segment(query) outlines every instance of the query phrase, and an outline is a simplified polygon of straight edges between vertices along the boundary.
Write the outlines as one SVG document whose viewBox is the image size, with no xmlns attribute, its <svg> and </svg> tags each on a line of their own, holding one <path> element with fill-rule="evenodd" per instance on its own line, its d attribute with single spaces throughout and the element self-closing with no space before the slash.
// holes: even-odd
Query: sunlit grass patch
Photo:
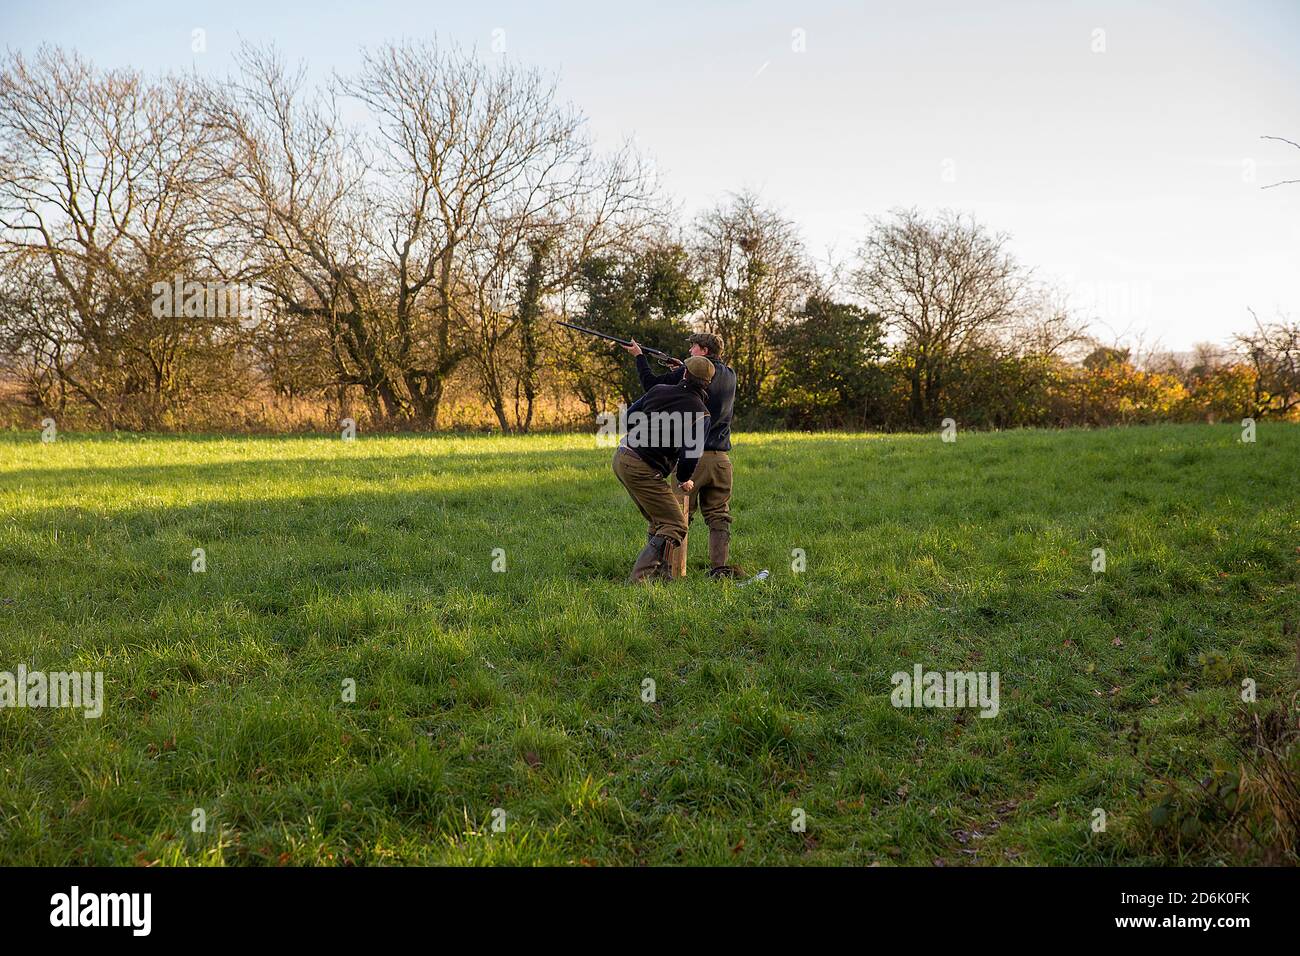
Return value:
<svg viewBox="0 0 1300 956">
<path fill-rule="evenodd" d="M 1223 856 L 1206 840 L 1152 836 L 1149 813 L 1167 779 L 1191 781 L 1239 758 L 1239 715 L 1278 708 L 1292 687 L 1300 510 L 1300 428 L 1265 423 L 1250 446 L 1231 427 L 1171 426 L 1109 430 L 938 435 L 739 435 L 735 451 L 734 560 L 773 576 L 745 589 L 708 579 L 699 524 L 686 581 L 642 590 L 622 583 L 645 528 L 590 436 L 487 437 L 231 438 L 63 435 L 47 446 L 34 435 L 0 437 L 0 669 L 102 670 L 107 694 L 103 718 L 47 709 L 0 710 L 0 862 L 124 864 L 567 863 L 1206 863 Z M 999 713 L 891 706 L 891 675 L 919 664 L 929 670 L 999 672 Z M 1245 678 L 1258 684 L 1258 703 L 1240 699 Z M 1106 832 L 1090 827 L 1095 808 L 1107 813 Z M 1096 548 L 1105 549 L 1106 572 L 1092 572 Z"/>
</svg>

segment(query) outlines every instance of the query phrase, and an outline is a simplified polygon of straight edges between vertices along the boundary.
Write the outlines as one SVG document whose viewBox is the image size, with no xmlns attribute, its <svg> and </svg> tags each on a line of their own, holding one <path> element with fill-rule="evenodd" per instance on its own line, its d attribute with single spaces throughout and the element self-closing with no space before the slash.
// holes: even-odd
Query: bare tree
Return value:
<svg viewBox="0 0 1300 956">
<path fill-rule="evenodd" d="M 794 223 L 762 205 L 756 195 L 748 191 L 733 195 L 696 219 L 692 247 L 705 295 L 703 321 L 706 328 L 722 337 L 727 359 L 737 373 L 737 407 L 743 410 L 755 407 L 776 366 L 772 342 L 773 332 L 817 289 L 817 281 Z"/>
<path fill-rule="evenodd" d="M 990 233 L 969 218 L 947 211 L 928 219 L 913 209 L 895 211 L 890 219 L 876 221 L 859 254 L 860 264 L 854 275 L 854 288 L 886 321 L 898 336 L 911 391 L 908 411 L 914 424 L 930 425 L 940 412 L 941 398 L 950 367 L 967 349 L 988 343 L 1024 312 L 1024 299 L 1029 279 L 1006 250 L 1007 235 Z"/>
<path fill-rule="evenodd" d="M 1089 338 L 1086 327 L 1071 311 L 1065 296 L 1061 290 L 1049 285 L 1026 287 L 1022 306 L 1011 318 L 1004 332 L 1009 349 L 1017 355 L 1059 358 L 1079 357 L 1078 353 L 1088 344 Z"/>
<path fill-rule="evenodd" d="M 124 423 L 157 424 L 167 412 L 215 386 L 230 387 L 230 381 L 212 373 L 210 363 L 228 358 L 239 331 L 236 323 L 204 315 L 155 314 L 155 283 L 171 286 L 176 277 L 203 271 L 212 223 L 205 210 L 204 195 L 211 183 L 205 158 L 212 136 L 201 120 L 193 84 L 173 77 L 151 82 L 130 71 L 98 71 L 76 55 L 44 47 L 30 61 L 16 53 L 0 73 L 0 243 L 0 249 L 30 265 L 35 253 L 55 285 L 60 305 L 45 317 L 29 313 L 26 341 L 39 350 L 59 384 L 92 406 L 109 426 Z"/>
<path fill-rule="evenodd" d="M 223 227 L 242 243 L 242 261 L 268 297 L 268 326 L 258 331 L 265 366 L 275 368 L 285 353 L 275 350 L 278 339 L 310 344 L 294 386 L 337 386 L 342 399 L 348 387 L 359 387 L 375 418 L 401 418 L 410 410 L 398 369 L 390 357 L 389 314 L 392 296 L 383 287 L 383 275 L 368 258 L 378 215 L 365 180 L 365 163 L 357 139 L 342 127 L 335 98 L 327 91 L 304 91 L 304 70 L 289 71 L 275 50 L 245 46 L 237 55 L 239 74 L 208 89 L 208 122 L 222 134 L 222 187 L 213 202 L 223 215 Z M 328 368 L 330 377 L 313 381 L 315 372 Z M 327 358 L 323 364 L 311 361 L 313 353 Z"/>
<path fill-rule="evenodd" d="M 1254 417 L 1288 417 L 1292 411 L 1300 407 L 1300 324 L 1281 320 L 1270 324 L 1263 324 L 1251 309 L 1256 325 L 1255 331 L 1235 336 L 1235 342 L 1248 358 L 1254 372 Z"/>
<path fill-rule="evenodd" d="M 1300 144 L 1286 138 L 1275 136 L 1261 136 L 1261 139 L 1279 141 L 1300 149 Z M 1263 189 L 1273 188 L 1280 185 L 1300 183 L 1300 180 L 1284 180 L 1260 187 Z"/>
<path fill-rule="evenodd" d="M 0 253 L 0 371 L 17 384 L 26 403 L 39 411 L 62 412 L 68 405 L 68 382 L 63 371 L 75 349 L 76 325 L 68 299 L 51 274 L 41 254 L 30 248 Z"/>
<path fill-rule="evenodd" d="M 582 116 L 557 98 L 554 81 L 506 62 L 490 66 L 457 47 L 407 43 L 387 45 L 366 56 L 360 75 L 341 87 L 369 108 L 378 121 L 379 143 L 368 184 L 379 227 L 367 234 L 367 255 L 384 275 L 391 300 L 390 355 L 409 401 L 422 421 L 434 424 L 446 377 L 466 358 L 472 359 L 502 428 L 526 427 L 532 418 L 525 395 L 521 419 L 511 423 L 506 414 L 507 379 L 523 374 L 522 391 L 535 389 L 535 354 L 513 364 L 502 361 L 502 345 L 517 337 L 526 351 L 536 348 L 535 322 L 543 295 L 573 272 L 551 254 L 559 236 L 565 236 L 583 252 L 603 242 L 612 219 L 644 201 L 643 176 L 634 163 L 598 163 L 582 130 Z M 530 280 L 535 286 L 530 304 L 524 294 Z"/>
<path fill-rule="evenodd" d="M 478 238 L 471 240 L 473 252 L 468 258 L 476 304 L 467 322 L 471 361 L 477 372 L 486 398 L 504 431 L 527 431 L 531 427 L 540 373 L 555 340 L 544 317 L 562 310 L 562 300 L 573 287 L 585 262 L 611 249 L 628 245 L 663 222 L 663 207 L 648 169 L 628 147 L 610 157 L 598 157 L 575 130 L 566 140 L 567 157 L 562 168 L 557 164 L 548 184 L 530 192 L 531 202 L 506 210 L 503 216 L 489 221 Z"/>
</svg>

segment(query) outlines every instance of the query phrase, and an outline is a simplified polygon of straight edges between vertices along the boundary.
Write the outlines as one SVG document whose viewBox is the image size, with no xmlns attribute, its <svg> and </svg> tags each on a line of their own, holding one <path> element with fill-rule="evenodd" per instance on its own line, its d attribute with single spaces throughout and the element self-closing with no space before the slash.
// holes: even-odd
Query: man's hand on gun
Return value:
<svg viewBox="0 0 1300 956">
<path fill-rule="evenodd" d="M 634 356 L 641 356 L 643 353 L 642 347 L 637 343 L 635 339 L 631 339 L 630 344 L 621 346 L 627 351 Z M 679 360 L 671 356 L 664 359 L 660 359 L 673 368 L 680 367 L 683 363 Z"/>
</svg>

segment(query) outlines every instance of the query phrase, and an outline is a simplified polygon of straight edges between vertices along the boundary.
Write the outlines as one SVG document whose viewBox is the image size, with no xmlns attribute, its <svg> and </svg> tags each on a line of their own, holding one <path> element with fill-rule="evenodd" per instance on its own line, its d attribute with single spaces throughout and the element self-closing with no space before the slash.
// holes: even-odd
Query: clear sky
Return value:
<svg viewBox="0 0 1300 956">
<path fill-rule="evenodd" d="M 597 139 L 612 146 L 630 135 L 655 161 L 688 215 L 741 188 L 751 188 L 799 224 L 815 256 L 849 257 L 872 216 L 897 206 L 961 209 L 1013 237 L 1013 248 L 1042 278 L 1056 280 L 1103 335 L 1128 333 L 1175 350 L 1225 338 L 1249 325 L 1248 306 L 1266 320 L 1283 313 L 1300 320 L 1300 185 L 1261 190 L 1260 185 L 1300 177 L 1300 149 L 1259 138 L 1268 133 L 1300 142 L 1300 4 L 1297 0 L 1097 0 L 897 0 L 862 2 L 526 2 L 377 0 L 357 3 L 227 0 L 223 2 L 0 2 L 0 45 L 27 51 L 45 40 L 77 49 L 101 64 L 225 73 L 239 39 L 274 42 L 322 76 L 354 67 L 361 45 L 437 35 L 559 74 L 562 92 L 586 113 Z M 193 30 L 205 30 L 206 52 L 192 52 Z"/>
</svg>

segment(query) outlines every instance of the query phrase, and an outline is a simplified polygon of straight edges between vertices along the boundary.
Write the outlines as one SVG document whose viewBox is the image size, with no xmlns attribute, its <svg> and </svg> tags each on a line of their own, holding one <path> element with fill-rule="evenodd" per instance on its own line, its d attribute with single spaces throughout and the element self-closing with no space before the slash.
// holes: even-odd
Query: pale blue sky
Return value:
<svg viewBox="0 0 1300 956">
<path fill-rule="evenodd" d="M 867 217 L 901 205 L 969 210 L 990 226 L 1011 233 L 1019 257 L 1065 288 L 1080 311 L 1113 329 L 1181 350 L 1200 340 L 1223 340 L 1249 324 L 1248 305 L 1266 319 L 1282 312 L 1300 319 L 1300 185 L 1259 190 L 1277 179 L 1300 179 L 1300 149 L 1258 139 L 1264 133 L 1300 141 L 1300 3 L 1295 0 L 1066 2 L 709 2 L 368 2 L 41 2 L 18 5 L 6 0 L 0 11 L 0 45 L 27 51 L 45 40 L 75 48 L 102 64 L 224 73 L 239 39 L 275 40 L 290 58 L 305 60 L 318 75 L 355 66 L 360 45 L 437 34 L 492 53 L 495 30 L 512 58 L 559 74 L 563 93 L 584 110 L 598 139 L 611 145 L 630 135 L 652 157 L 688 215 L 745 186 L 798 222 L 813 254 L 848 257 L 865 229 Z M 207 52 L 191 53 L 191 30 L 206 30 Z M 806 38 L 804 52 L 794 50 L 796 29 Z"/>
</svg>

